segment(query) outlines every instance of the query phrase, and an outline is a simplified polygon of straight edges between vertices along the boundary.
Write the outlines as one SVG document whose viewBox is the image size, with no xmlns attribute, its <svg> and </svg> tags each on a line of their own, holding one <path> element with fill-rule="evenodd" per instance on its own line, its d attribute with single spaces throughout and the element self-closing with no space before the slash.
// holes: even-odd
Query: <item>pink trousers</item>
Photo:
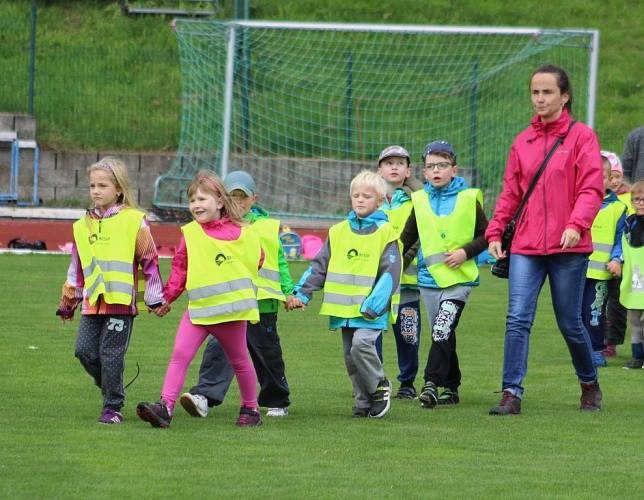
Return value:
<svg viewBox="0 0 644 500">
<path fill-rule="evenodd" d="M 191 324 L 187 310 L 183 315 L 176 334 L 173 351 L 168 366 L 164 380 L 161 396 L 170 411 L 174 408 L 178 396 L 184 384 L 188 368 L 202 344 L 209 334 L 213 335 L 220 343 L 235 374 L 239 387 L 242 406 L 257 408 L 257 376 L 247 350 L 246 333 L 247 321 L 235 321 L 211 325 L 199 325 Z"/>
</svg>

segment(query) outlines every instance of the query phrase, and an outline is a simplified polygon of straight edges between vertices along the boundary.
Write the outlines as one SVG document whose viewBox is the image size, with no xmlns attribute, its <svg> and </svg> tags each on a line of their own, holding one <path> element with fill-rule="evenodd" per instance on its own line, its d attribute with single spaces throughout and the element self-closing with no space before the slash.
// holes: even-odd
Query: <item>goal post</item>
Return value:
<svg viewBox="0 0 644 500">
<path fill-rule="evenodd" d="M 223 176 L 230 170 L 247 169 L 255 178 L 261 203 L 273 213 L 317 217 L 341 216 L 349 209 L 348 182 L 361 168 L 375 168 L 378 153 L 389 144 L 402 144 L 412 153 L 413 174 L 421 178 L 420 155 L 426 142 L 445 138 L 455 146 L 462 175 L 485 192 L 488 212 L 500 188 L 507 152 L 513 138 L 527 124 L 532 113 L 528 93 L 528 75 L 539 65 L 548 62 L 565 67 L 573 84 L 575 117 L 593 126 L 598 63 L 599 33 L 594 30 L 548 30 L 533 28 L 502 28 L 246 21 L 231 22 L 179 20 L 175 23 L 182 68 L 182 124 L 177 158 L 168 172 L 156 180 L 154 204 L 161 209 L 186 207 L 185 186 L 199 169 L 211 169 Z"/>
</svg>

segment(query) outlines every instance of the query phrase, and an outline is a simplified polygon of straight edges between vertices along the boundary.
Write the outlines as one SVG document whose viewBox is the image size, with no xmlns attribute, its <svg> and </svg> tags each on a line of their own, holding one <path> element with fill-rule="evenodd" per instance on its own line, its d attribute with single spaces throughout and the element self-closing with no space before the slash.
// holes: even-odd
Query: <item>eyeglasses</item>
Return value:
<svg viewBox="0 0 644 500">
<path fill-rule="evenodd" d="M 433 170 L 436 168 L 440 170 L 445 170 L 453 166 L 452 163 L 448 162 L 439 162 L 437 163 L 432 163 L 424 165 L 425 170 L 426 169 Z"/>
<path fill-rule="evenodd" d="M 633 204 L 639 204 L 644 203 L 644 197 L 633 197 L 631 200 Z"/>
</svg>

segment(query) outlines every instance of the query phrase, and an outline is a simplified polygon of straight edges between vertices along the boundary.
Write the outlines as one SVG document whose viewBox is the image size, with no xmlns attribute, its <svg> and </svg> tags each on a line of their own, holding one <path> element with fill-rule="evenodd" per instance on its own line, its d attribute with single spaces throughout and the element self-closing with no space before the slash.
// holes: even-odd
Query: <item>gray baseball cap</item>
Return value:
<svg viewBox="0 0 644 500">
<path fill-rule="evenodd" d="M 393 145 L 384 149 L 380 154 L 378 160 L 378 165 L 383 160 L 390 157 L 402 157 L 406 158 L 409 164 L 411 159 L 409 154 L 407 150 L 403 147 L 398 145 Z"/>
<path fill-rule="evenodd" d="M 254 179 L 248 172 L 239 170 L 240 171 L 234 171 L 227 174 L 224 180 L 224 185 L 229 193 L 235 190 L 241 190 L 248 196 L 254 196 L 256 188 Z"/>
</svg>

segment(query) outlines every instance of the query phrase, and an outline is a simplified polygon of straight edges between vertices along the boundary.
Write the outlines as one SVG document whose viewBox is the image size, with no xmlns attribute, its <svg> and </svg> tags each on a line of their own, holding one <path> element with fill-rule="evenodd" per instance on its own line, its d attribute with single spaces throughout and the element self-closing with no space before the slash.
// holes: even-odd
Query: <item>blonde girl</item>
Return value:
<svg viewBox="0 0 644 500">
<path fill-rule="evenodd" d="M 195 221 L 182 227 L 182 235 L 178 249 L 173 259 L 171 274 L 163 292 L 168 305 L 177 299 L 185 289 L 188 293 L 188 309 L 183 315 L 176 334 L 173 351 L 167 369 L 159 401 L 155 403 L 141 402 L 137 407 L 138 417 L 156 427 L 164 428 L 170 425 L 176 400 L 183 386 L 188 368 L 205 339 L 211 334 L 219 341 L 237 378 L 241 400 L 238 426 L 247 427 L 261 425 L 256 392 L 257 376 L 247 351 L 246 336 L 247 321 L 258 322 L 259 314 L 254 283 L 263 258 L 258 236 L 242 219 L 242 214 L 220 180 L 213 172 L 201 171 L 188 188 L 189 209 Z M 168 306 L 162 306 L 159 312 L 163 314 Z"/>
<path fill-rule="evenodd" d="M 106 157 L 88 168 L 89 190 L 92 206 L 73 226 L 74 241 L 71 258 L 57 313 L 63 321 L 71 320 L 78 305 L 81 304 L 81 316 L 75 350 L 76 357 L 101 390 L 103 401 L 99 424 L 119 424 L 123 422 L 122 409 L 125 397 L 123 382 L 124 360 L 132 330 L 133 319 L 138 313 L 137 307 L 138 271 L 140 267 L 146 282 L 144 300 L 150 310 L 163 304 L 162 285 L 156 248 L 144 213 L 138 209 L 130 189 L 127 169 L 124 163 L 116 158 Z"/>
</svg>

